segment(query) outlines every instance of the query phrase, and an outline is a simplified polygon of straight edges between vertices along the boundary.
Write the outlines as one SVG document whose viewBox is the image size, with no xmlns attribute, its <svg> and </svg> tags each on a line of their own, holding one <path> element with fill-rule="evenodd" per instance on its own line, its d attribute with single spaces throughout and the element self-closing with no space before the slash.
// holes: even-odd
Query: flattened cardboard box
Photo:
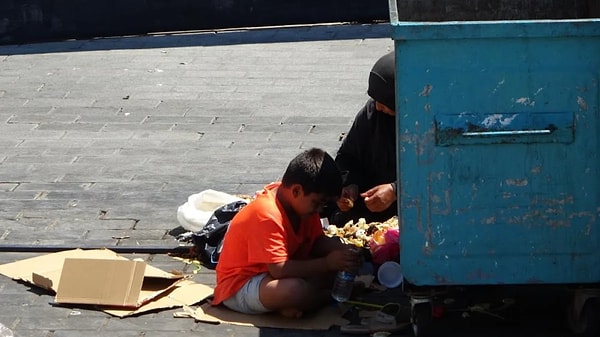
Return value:
<svg viewBox="0 0 600 337">
<path fill-rule="evenodd" d="M 56 303 L 73 303 L 133 307 L 139 307 L 153 297 L 146 299 L 141 296 L 146 265 L 144 261 L 107 259 L 65 258 L 55 297 Z"/>
<path fill-rule="evenodd" d="M 100 305 L 100 309 L 109 314 L 120 317 L 138 314 L 149 311 L 195 304 L 211 296 L 213 292 L 212 288 L 186 279 L 181 275 L 166 272 L 146 264 L 142 261 L 130 260 L 106 249 L 87 250 L 75 249 L 36 257 L 0 265 L 0 274 L 38 286 L 56 293 L 56 303 L 92 304 Z"/>
</svg>

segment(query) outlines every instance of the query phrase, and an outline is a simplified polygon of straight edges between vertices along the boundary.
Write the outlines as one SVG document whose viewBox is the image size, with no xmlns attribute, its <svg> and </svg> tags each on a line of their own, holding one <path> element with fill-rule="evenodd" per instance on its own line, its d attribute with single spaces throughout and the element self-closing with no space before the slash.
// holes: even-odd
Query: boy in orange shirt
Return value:
<svg viewBox="0 0 600 337">
<path fill-rule="evenodd" d="M 244 206 L 232 220 L 224 238 L 222 250 L 216 270 L 217 281 L 212 305 L 222 304 L 235 311 L 252 314 L 276 311 L 287 317 L 300 317 L 303 312 L 316 309 L 331 301 L 330 289 L 335 272 L 342 270 L 357 271 L 360 266 L 359 252 L 335 238 L 324 236 L 319 214 L 325 204 L 336 199 L 341 191 L 342 181 L 340 173 L 332 157 L 321 149 L 313 148 L 297 155 L 289 164 L 280 182 L 272 183 L 256 194 L 256 199 Z"/>
</svg>

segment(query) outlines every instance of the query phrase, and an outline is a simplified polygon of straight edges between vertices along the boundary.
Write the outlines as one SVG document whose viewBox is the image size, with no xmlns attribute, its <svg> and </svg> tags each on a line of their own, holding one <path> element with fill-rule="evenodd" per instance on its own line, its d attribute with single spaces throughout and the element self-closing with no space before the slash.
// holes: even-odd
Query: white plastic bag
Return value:
<svg viewBox="0 0 600 337">
<path fill-rule="evenodd" d="M 9 328 L 5 326 L 1 323 L 0 324 L 0 337 L 12 337 L 14 336 L 13 332 Z"/>
<path fill-rule="evenodd" d="M 196 232 L 202 229 L 216 209 L 226 204 L 241 200 L 241 198 L 222 192 L 209 189 L 189 196 L 187 202 L 177 208 L 177 219 L 183 228 L 189 231 Z"/>
</svg>

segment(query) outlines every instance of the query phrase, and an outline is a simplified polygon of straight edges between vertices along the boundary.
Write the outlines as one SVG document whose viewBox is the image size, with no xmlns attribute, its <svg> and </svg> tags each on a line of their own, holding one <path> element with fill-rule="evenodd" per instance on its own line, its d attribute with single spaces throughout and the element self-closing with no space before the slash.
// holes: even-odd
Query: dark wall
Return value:
<svg viewBox="0 0 600 337">
<path fill-rule="evenodd" d="M 396 0 L 399 19 L 403 21 L 463 21 L 486 20 L 552 19 L 569 19 L 598 17 L 597 8 L 600 0 L 445 0 Z"/>
<path fill-rule="evenodd" d="M 388 0 L 0 0 L 0 44 L 24 43 L 50 40 L 73 39 L 141 34 L 171 31 L 196 30 L 258 26 L 336 22 L 369 22 L 389 20 Z M 409 21 L 480 20 L 496 19 L 579 18 L 598 15 L 599 0 L 409 0 L 397 0 L 400 19 Z"/>
<path fill-rule="evenodd" d="M 347 21 L 369 22 L 389 19 L 387 0 L 186 0 L 0 0 L 0 44 L 71 38 L 86 38 L 102 36 L 134 35 L 155 32 L 210 29 L 295 24 L 302 24 Z"/>
</svg>

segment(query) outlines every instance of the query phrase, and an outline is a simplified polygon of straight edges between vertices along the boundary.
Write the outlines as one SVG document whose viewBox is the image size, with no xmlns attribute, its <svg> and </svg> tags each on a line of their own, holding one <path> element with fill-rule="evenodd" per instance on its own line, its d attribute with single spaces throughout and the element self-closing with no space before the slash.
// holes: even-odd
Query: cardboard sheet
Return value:
<svg viewBox="0 0 600 337">
<path fill-rule="evenodd" d="M 69 303 L 111 305 L 130 307 L 138 307 L 143 304 L 145 299 L 140 296 L 146 265 L 145 261 L 138 261 L 107 259 L 85 259 L 65 258 L 55 299 L 56 303 Z"/>
<path fill-rule="evenodd" d="M 56 292 L 64 260 L 69 257 L 78 258 L 118 259 L 127 260 L 127 259 L 109 250 L 88 250 L 74 249 L 50 254 L 42 255 L 2 265 L 0 265 L 0 273 L 15 280 L 19 280 Z"/>
<path fill-rule="evenodd" d="M 149 302 L 138 308 L 120 308 L 116 307 L 110 308 L 104 308 L 103 311 L 111 315 L 119 317 L 123 317 L 141 314 L 145 312 L 193 305 L 198 303 L 212 296 L 213 290 L 211 287 L 185 279 L 175 285 L 171 290 L 155 300 Z"/>
<path fill-rule="evenodd" d="M 277 314 L 249 315 L 234 312 L 222 306 L 214 307 L 206 302 L 193 310 L 191 306 L 202 302 L 212 296 L 213 288 L 185 278 L 181 275 L 166 272 L 146 264 L 142 261 L 129 260 L 108 249 L 94 250 L 76 249 L 44 255 L 0 265 L 0 273 L 15 280 L 20 280 L 54 293 L 61 292 L 57 296 L 57 302 L 64 301 L 66 294 L 71 294 L 68 302 L 93 304 L 105 294 L 106 289 L 113 287 L 120 289 L 117 303 L 127 305 L 97 305 L 98 309 L 116 317 L 125 317 L 162 309 L 181 307 L 185 308 L 184 314 L 175 317 L 192 317 L 199 321 L 214 324 L 220 323 L 250 326 L 310 330 L 326 330 L 335 325 L 345 325 L 350 323 L 342 317 L 344 310 L 332 305 L 298 319 L 285 318 Z M 111 270 L 121 270 L 118 282 L 111 283 L 103 278 L 101 273 L 95 277 L 89 277 L 80 273 L 96 268 L 106 270 L 116 266 L 120 267 Z M 86 292 L 89 287 L 79 288 L 77 282 L 91 283 L 98 282 L 98 288 L 104 288 L 104 292 Z M 145 266 L 143 270 L 143 283 L 139 289 L 139 276 L 142 270 L 141 266 Z M 129 286 L 136 289 L 123 289 Z M 74 289 L 78 291 L 72 297 Z M 125 298 L 127 302 L 119 302 Z M 63 269 L 66 261 L 67 268 Z"/>
<path fill-rule="evenodd" d="M 184 307 L 184 312 L 175 314 L 176 317 L 192 317 L 198 321 L 208 323 L 217 324 L 221 323 L 238 325 L 289 329 L 310 330 L 327 330 L 332 326 L 336 325 L 340 326 L 348 324 L 350 322 L 343 318 L 343 310 L 335 306 L 327 306 L 316 312 L 305 315 L 301 318 L 296 319 L 284 317 L 276 313 L 253 315 L 244 314 L 233 311 L 223 306 L 212 306 L 208 303 L 205 303 L 196 308 Z"/>
<path fill-rule="evenodd" d="M 98 308 L 114 316 L 123 317 L 155 310 L 196 304 L 211 296 L 213 292 L 212 288 L 186 279 L 181 275 L 166 272 L 157 268 L 125 258 L 108 249 L 90 250 L 75 249 L 35 257 L 6 264 L 0 266 L 0 273 L 13 279 L 23 281 L 50 291 L 57 294 L 57 302 L 66 302 L 78 304 L 100 304 Z M 116 282 L 110 282 L 101 277 L 87 278 L 82 274 L 90 270 L 112 268 L 118 265 L 120 279 Z M 64 281 L 68 283 L 61 288 L 60 283 Z M 143 271 L 143 282 L 138 278 Z M 63 270 L 66 260 L 67 268 Z M 100 288 L 104 291 L 94 292 Z M 118 298 L 110 298 L 116 294 Z M 117 287 L 112 291 L 110 287 Z M 86 284 L 77 284 L 82 281 Z"/>
</svg>

